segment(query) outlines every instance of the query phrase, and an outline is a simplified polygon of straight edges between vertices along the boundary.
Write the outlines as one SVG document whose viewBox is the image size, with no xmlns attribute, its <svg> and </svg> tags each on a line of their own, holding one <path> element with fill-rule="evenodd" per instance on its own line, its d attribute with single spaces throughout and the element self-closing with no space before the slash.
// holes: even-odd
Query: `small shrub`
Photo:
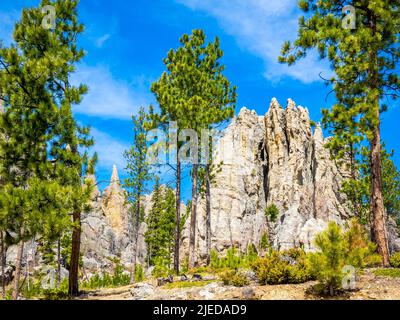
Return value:
<svg viewBox="0 0 400 320">
<path fill-rule="evenodd" d="M 351 265 L 356 268 L 362 268 L 366 267 L 367 258 L 372 255 L 376 250 L 376 245 L 369 241 L 367 234 L 362 225 L 355 218 L 350 221 L 349 229 L 344 233 L 346 264 Z"/>
<path fill-rule="evenodd" d="M 170 269 L 169 264 L 169 260 L 161 256 L 158 256 L 154 258 L 154 264 L 155 262 L 154 268 L 151 275 L 157 278 L 161 277 L 165 277 L 174 272 Z"/>
<path fill-rule="evenodd" d="M 276 222 L 277 219 L 279 215 L 279 210 L 275 204 L 270 204 L 265 210 L 265 214 L 266 218 L 272 222 Z"/>
<path fill-rule="evenodd" d="M 320 287 L 324 293 L 329 292 L 330 296 L 342 289 L 342 280 L 345 275 L 343 269 L 347 265 L 354 267 L 356 271 L 367 266 L 375 266 L 381 264 L 381 259 L 378 255 L 374 254 L 376 247 L 368 238 L 363 226 L 359 223 L 357 219 L 352 219 L 347 231 L 343 232 L 340 226 L 333 222 L 330 223 L 327 230 L 317 235 L 315 239 L 315 243 L 319 252 L 310 255 L 310 262 L 313 272 L 320 282 Z"/>
<path fill-rule="evenodd" d="M 390 257 L 390 263 L 392 267 L 396 268 L 400 268 L 400 252 L 399 252 L 392 254 Z"/>
<path fill-rule="evenodd" d="M 221 268 L 220 267 L 220 259 L 218 255 L 218 252 L 214 249 L 212 249 L 210 255 L 210 266 L 215 269 Z"/>
<path fill-rule="evenodd" d="M 382 259 L 381 255 L 377 254 L 372 254 L 368 256 L 367 256 L 364 261 L 364 265 L 369 268 L 378 267 L 382 266 Z"/>
<path fill-rule="evenodd" d="M 33 298 L 48 300 L 64 300 L 69 298 L 68 291 L 68 279 L 63 279 L 61 282 L 59 287 L 55 287 L 50 289 L 44 289 L 42 285 L 42 280 L 43 279 L 39 278 L 35 280 L 31 279 L 22 286 L 20 294 L 26 299 L 35 299 Z"/>
<path fill-rule="evenodd" d="M 112 287 L 125 286 L 130 284 L 130 275 L 124 272 L 124 267 L 120 263 L 116 261 L 116 265 L 114 268 L 113 274 L 103 273 L 105 274 L 95 274 L 88 280 L 82 282 L 82 287 L 89 289 L 94 289 L 106 287 Z"/>
<path fill-rule="evenodd" d="M 279 253 L 271 250 L 267 256 L 258 259 L 253 263 L 252 267 L 257 277 L 260 284 L 271 284 L 269 285 L 278 284 L 301 283 L 314 279 L 305 254 L 304 251 L 301 255 L 293 250 L 292 251 Z M 293 254 L 296 258 L 291 257 L 286 254 Z"/>
<path fill-rule="evenodd" d="M 316 274 L 317 278 L 320 282 L 322 289 L 328 291 L 330 295 L 334 295 L 335 292 L 340 289 L 343 277 L 342 269 L 345 265 L 345 250 L 346 246 L 341 228 L 334 222 L 330 222 L 327 230 L 317 235 L 315 239 L 315 243 L 319 250 L 321 251 L 310 255 L 310 261 L 313 272 Z"/>
<path fill-rule="evenodd" d="M 211 283 L 215 282 L 215 280 L 202 280 L 198 281 L 178 281 L 170 283 L 166 283 L 163 287 L 162 285 L 162 289 L 169 289 L 182 288 L 201 287 L 205 286 Z"/>
<path fill-rule="evenodd" d="M 189 258 L 190 257 L 186 256 L 183 261 L 181 268 L 181 272 L 184 274 L 188 272 L 189 268 Z M 212 256 L 212 252 L 211 250 L 211 254 Z"/>
<path fill-rule="evenodd" d="M 249 284 L 249 282 L 246 276 L 246 275 L 241 272 L 237 272 L 233 270 L 225 270 L 227 271 L 221 273 L 220 276 L 221 279 L 225 285 L 232 285 L 237 287 L 241 287 L 245 286 Z"/>
<path fill-rule="evenodd" d="M 226 251 L 226 255 L 223 257 L 219 257 L 216 250 L 211 250 L 210 263 L 211 271 L 217 271 L 223 269 L 227 269 L 236 270 L 240 268 L 245 269 L 250 269 L 251 265 L 258 257 L 258 253 L 256 248 L 254 244 L 249 244 L 245 252 L 240 252 L 234 247 L 230 248 Z"/>
<path fill-rule="evenodd" d="M 382 276 L 394 278 L 400 278 L 400 269 L 396 268 L 387 268 L 385 269 L 378 269 L 373 271 L 376 276 Z"/>
<path fill-rule="evenodd" d="M 269 241 L 268 233 L 266 232 L 264 232 L 261 237 L 259 245 L 259 247 L 261 250 L 265 250 L 266 249 L 270 246 Z"/>
<path fill-rule="evenodd" d="M 136 264 L 135 271 L 135 282 L 140 282 L 144 280 L 145 276 L 143 268 L 140 264 Z"/>
</svg>

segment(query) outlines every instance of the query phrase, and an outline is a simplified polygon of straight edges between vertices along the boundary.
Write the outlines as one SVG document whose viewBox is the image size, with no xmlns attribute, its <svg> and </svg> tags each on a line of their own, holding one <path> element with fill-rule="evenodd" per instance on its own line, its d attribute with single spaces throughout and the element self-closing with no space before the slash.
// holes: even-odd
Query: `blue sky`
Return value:
<svg viewBox="0 0 400 320">
<path fill-rule="evenodd" d="M 329 65 L 312 54 L 293 68 L 278 64 L 277 59 L 283 40 L 295 39 L 299 12 L 296 6 L 297 0 L 139 0 L 132 1 L 120 0 L 107 1 L 90 0 L 80 0 L 78 15 L 87 28 L 78 41 L 87 53 L 72 80 L 88 84 L 90 91 L 82 103 L 74 109 L 77 119 L 82 123 L 91 125 L 96 144 L 94 149 L 99 153 L 98 180 L 109 180 L 113 163 L 117 164 L 121 177 L 124 177 L 124 160 L 121 152 L 129 146 L 132 135 L 131 117 L 139 108 L 155 102 L 149 89 L 152 82 L 156 80 L 164 70 L 163 59 L 170 48 L 177 48 L 181 35 L 197 28 L 204 29 L 210 41 L 218 36 L 225 54 L 223 60 L 226 67 L 225 73 L 232 83 L 238 87 L 237 113 L 244 105 L 261 115 L 267 112 L 270 101 L 275 96 L 284 107 L 288 98 L 309 109 L 312 120 L 317 121 L 321 118 L 320 108 L 333 105 L 333 94 L 326 99 L 329 90 L 319 78 L 320 71 L 326 77 L 330 75 Z M 23 7 L 38 6 L 40 0 L 0 0 L 0 39 L 9 44 L 14 23 L 18 18 Z M 388 148 L 399 150 L 399 127 L 396 120 L 400 118 L 400 110 L 398 104 L 383 115 L 382 134 Z M 395 153 L 395 163 L 400 167 L 400 155 Z M 189 195 L 190 189 L 185 187 L 184 194 Z"/>
</svg>

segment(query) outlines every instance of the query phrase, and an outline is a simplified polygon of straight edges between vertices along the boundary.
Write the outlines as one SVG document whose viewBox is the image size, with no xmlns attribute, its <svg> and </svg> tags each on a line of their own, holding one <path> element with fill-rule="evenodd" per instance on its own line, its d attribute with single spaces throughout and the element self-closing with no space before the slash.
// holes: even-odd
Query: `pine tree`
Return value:
<svg viewBox="0 0 400 320">
<path fill-rule="evenodd" d="M 74 120 L 71 109 L 72 105 L 80 103 L 81 97 L 87 90 L 85 86 L 74 87 L 69 84 L 69 76 L 74 70 L 74 66 L 83 56 L 84 52 L 76 47 L 76 38 L 82 31 L 84 27 L 77 22 L 76 0 L 50 1 L 43 0 L 38 8 L 24 9 L 21 20 L 15 25 L 14 38 L 15 44 L 8 48 L 0 47 L 0 76 L 1 98 L 4 103 L 4 112 L 0 118 L 0 128 L 1 132 L 0 151 L 2 159 L 0 173 L 4 183 L 1 187 L 0 204 L 2 227 L 7 236 L 7 242 L 19 243 L 13 294 L 14 299 L 18 297 L 20 275 L 24 242 L 37 234 L 51 235 L 55 229 L 62 229 L 67 216 L 74 210 L 74 230 L 78 228 L 79 222 L 76 213 L 86 205 L 82 184 L 81 172 L 86 156 L 78 151 L 81 147 L 89 146 L 94 142 L 87 138 L 88 128 L 80 128 Z M 40 9 L 46 5 L 53 5 L 57 11 L 55 28 L 51 31 L 42 27 L 43 14 Z"/>
<path fill-rule="evenodd" d="M 147 231 L 145 234 L 145 240 L 148 250 L 147 260 L 149 265 L 153 265 L 160 270 L 168 271 L 170 269 L 174 247 L 175 214 L 175 196 L 173 191 L 168 187 L 160 186 L 159 179 L 157 176 L 151 200 L 152 206 L 146 218 L 147 227 Z"/>
<path fill-rule="evenodd" d="M 129 150 L 125 151 L 124 156 L 127 161 L 126 172 L 127 170 L 128 177 L 125 181 L 125 185 L 127 188 L 127 196 L 128 202 L 133 206 L 134 214 L 132 218 L 134 239 L 133 244 L 134 250 L 132 253 L 132 266 L 130 274 L 131 280 L 130 278 L 131 283 L 135 282 L 134 278 L 135 274 L 138 252 L 138 239 L 142 208 L 141 205 L 141 199 L 146 191 L 146 182 L 150 180 L 149 165 L 146 158 L 147 154 L 146 128 L 146 120 L 147 116 L 143 108 L 141 108 L 137 116 L 132 117 L 134 132 L 133 144 Z"/>
<path fill-rule="evenodd" d="M 202 30 L 193 30 L 191 35 L 184 34 L 180 39 L 181 45 L 178 49 L 169 51 L 168 55 L 164 62 L 167 68 L 159 80 L 152 85 L 152 90 L 155 94 L 161 109 L 161 116 L 171 120 L 177 121 L 179 129 L 188 128 L 195 130 L 200 135 L 202 129 L 209 129 L 211 124 L 218 123 L 233 116 L 236 99 L 236 88 L 231 86 L 230 82 L 223 74 L 224 66 L 219 63 L 223 55 L 218 38 L 213 42 L 206 44 L 206 36 Z M 195 262 L 195 239 L 197 215 L 198 181 L 198 162 L 194 161 L 191 172 L 192 182 L 192 204 L 189 247 L 189 267 L 193 267 Z M 191 157 L 197 158 L 198 154 Z"/>
<path fill-rule="evenodd" d="M 321 58 L 328 58 L 336 75 L 329 80 L 336 94 L 337 102 L 332 108 L 330 119 L 339 125 L 343 124 L 351 128 L 350 133 L 356 132 L 367 139 L 370 145 L 371 201 L 372 233 L 378 245 L 378 250 L 382 257 L 383 266 L 389 266 L 389 255 L 382 190 L 382 173 L 380 123 L 380 115 L 388 106 L 381 104 L 382 98 L 387 97 L 397 98 L 400 85 L 400 81 L 397 71 L 400 54 L 398 48 L 400 28 L 399 1 L 391 1 L 387 0 L 375 1 L 360 0 L 354 1 L 333 1 L 299 0 L 299 7 L 306 13 L 308 18 L 301 17 L 299 21 L 299 36 L 293 45 L 289 42 L 285 43 L 282 49 L 282 55 L 279 60 L 290 65 L 306 55 L 308 49 L 317 48 Z M 347 5 L 354 6 L 356 19 L 356 29 L 343 27 L 343 8 Z"/>
<path fill-rule="evenodd" d="M 162 207 L 161 190 L 160 181 L 158 176 L 156 176 L 151 200 L 152 206 L 146 218 L 147 230 L 145 234 L 145 241 L 147 245 L 147 258 L 148 266 L 154 265 L 154 259 L 159 249 L 159 245 L 157 242 L 157 231 L 159 224 L 160 217 L 162 212 Z"/>
</svg>

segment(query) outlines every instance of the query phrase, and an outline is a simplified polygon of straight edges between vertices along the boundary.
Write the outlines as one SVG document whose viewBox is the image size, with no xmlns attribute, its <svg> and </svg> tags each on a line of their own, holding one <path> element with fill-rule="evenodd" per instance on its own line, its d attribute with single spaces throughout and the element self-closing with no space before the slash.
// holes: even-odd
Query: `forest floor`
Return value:
<svg viewBox="0 0 400 320">
<path fill-rule="evenodd" d="M 309 293 L 312 288 L 316 285 L 316 282 L 309 282 L 301 284 L 277 285 L 266 285 L 262 286 L 254 283 L 242 288 L 230 286 L 226 286 L 221 282 L 214 280 L 204 281 L 183 287 L 163 286 L 159 287 L 153 282 L 145 282 L 130 286 L 108 289 L 89 290 L 78 299 L 91 300 L 201 300 L 225 300 L 232 299 L 247 300 L 251 299 L 260 300 L 317 300 L 324 299 L 359 300 L 396 300 L 400 299 L 400 278 L 396 278 L 383 276 L 378 276 L 374 274 L 373 270 L 365 270 L 362 275 L 358 276 L 356 283 L 356 289 L 334 297 L 325 297 L 319 296 Z"/>
</svg>

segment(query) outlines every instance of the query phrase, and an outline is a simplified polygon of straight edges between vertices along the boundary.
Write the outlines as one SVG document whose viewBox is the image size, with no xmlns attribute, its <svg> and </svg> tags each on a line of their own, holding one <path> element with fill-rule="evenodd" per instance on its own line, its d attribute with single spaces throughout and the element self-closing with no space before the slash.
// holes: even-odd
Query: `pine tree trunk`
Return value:
<svg viewBox="0 0 400 320">
<path fill-rule="evenodd" d="M 140 195 L 138 195 L 138 196 L 135 221 L 134 234 L 134 250 L 132 260 L 132 265 L 130 275 L 130 283 L 132 284 L 136 282 L 135 276 L 137 260 L 138 250 L 138 239 L 139 235 L 140 219 Z"/>
<path fill-rule="evenodd" d="M 371 179 L 371 221 L 372 235 L 378 246 L 378 251 L 382 257 L 382 264 L 385 268 L 390 265 L 389 260 L 389 251 L 385 220 L 385 211 L 382 193 L 382 178 L 381 147 L 380 124 L 380 117 L 379 98 L 377 98 L 372 107 L 375 113 L 375 119 L 376 123 L 373 133 L 373 137 L 370 143 Z M 377 53 L 373 48 L 370 53 L 370 61 L 371 65 L 369 71 L 369 80 L 371 89 L 376 89 L 379 87 L 378 78 L 378 64 Z M 377 19 L 373 11 L 369 9 L 368 14 L 368 23 L 375 37 L 376 32 L 376 23 Z"/>
<path fill-rule="evenodd" d="M 382 193 L 381 159 L 380 131 L 378 126 L 374 133 L 373 139 L 371 142 L 371 207 L 372 217 L 371 215 L 372 223 L 371 225 L 372 229 L 372 235 L 378 246 L 378 251 L 382 257 L 382 265 L 387 268 L 390 264 L 389 259 L 389 251 L 386 227 L 385 222 L 385 212 Z"/>
<path fill-rule="evenodd" d="M 57 286 L 59 289 L 61 282 L 61 242 L 60 237 L 57 242 Z"/>
<path fill-rule="evenodd" d="M 17 300 L 19 295 L 19 283 L 22 266 L 23 253 L 24 247 L 24 242 L 21 240 L 18 246 L 18 248 L 16 260 L 16 268 L 15 273 L 13 290 L 12 294 L 12 298 L 13 300 Z"/>
<path fill-rule="evenodd" d="M 174 259 L 174 269 L 176 274 L 178 275 L 179 273 L 179 267 L 180 261 L 179 257 L 180 243 L 180 231 L 181 233 L 180 226 L 180 207 L 181 201 L 180 197 L 181 191 L 180 192 L 181 184 L 181 165 L 178 153 L 177 151 L 177 158 L 176 179 L 176 208 L 175 229 L 175 238 Z"/>
<path fill-rule="evenodd" d="M 210 166 L 208 163 L 206 166 L 206 173 L 205 177 L 206 189 L 205 196 L 206 194 L 206 237 L 207 259 L 207 265 L 209 265 L 211 261 L 211 205 L 210 200 L 211 202 L 210 185 Z"/>
<path fill-rule="evenodd" d="M 193 164 L 192 171 L 192 192 L 191 215 L 190 229 L 189 252 L 189 269 L 193 268 L 195 264 L 195 243 L 196 232 L 197 210 L 197 176 L 198 166 L 197 164 Z"/>
<path fill-rule="evenodd" d="M 80 210 L 75 210 L 73 214 L 73 220 L 74 226 L 72 236 L 72 243 L 70 263 L 69 278 L 69 295 L 74 296 L 79 296 L 79 285 L 78 281 L 79 265 L 80 248 L 81 234 L 81 214 Z"/>
<path fill-rule="evenodd" d="M 6 255 L 4 241 L 3 233 L 4 232 L 0 231 L 1 250 L 1 255 L 0 257 L 2 281 L 2 297 L 4 300 L 6 296 L 5 281 L 5 271 Z"/>
</svg>

